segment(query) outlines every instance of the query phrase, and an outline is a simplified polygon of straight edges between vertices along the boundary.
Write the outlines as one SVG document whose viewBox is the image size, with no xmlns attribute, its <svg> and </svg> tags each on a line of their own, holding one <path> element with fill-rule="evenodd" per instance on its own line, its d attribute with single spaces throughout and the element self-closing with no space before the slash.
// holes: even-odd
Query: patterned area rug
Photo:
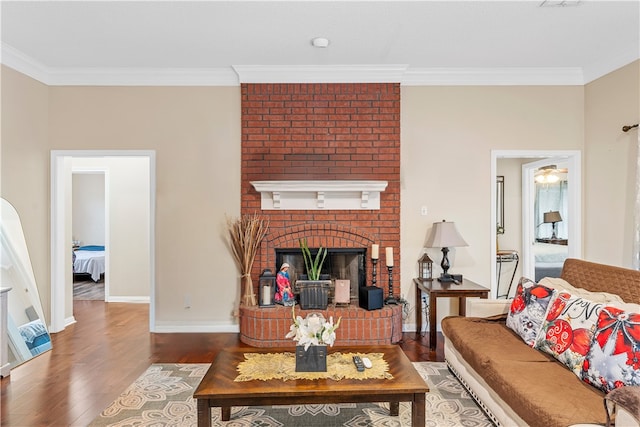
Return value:
<svg viewBox="0 0 640 427">
<path fill-rule="evenodd" d="M 191 396 L 210 364 L 154 364 L 93 421 L 89 426 L 137 426 L 177 426 L 184 427 L 197 425 L 196 402 Z M 212 409 L 212 426 L 255 427 L 289 426 L 320 427 L 332 426 L 353 427 L 402 427 L 411 425 L 411 409 L 409 402 L 401 402 L 399 417 L 388 416 L 388 403 L 305 405 L 246 407 L 233 407 L 230 421 L 222 422 L 219 408 Z M 492 424 L 442 362 L 417 362 L 413 365 L 429 385 L 430 391 L 426 397 L 426 426 L 462 426 L 471 427 L 492 426 Z"/>
</svg>

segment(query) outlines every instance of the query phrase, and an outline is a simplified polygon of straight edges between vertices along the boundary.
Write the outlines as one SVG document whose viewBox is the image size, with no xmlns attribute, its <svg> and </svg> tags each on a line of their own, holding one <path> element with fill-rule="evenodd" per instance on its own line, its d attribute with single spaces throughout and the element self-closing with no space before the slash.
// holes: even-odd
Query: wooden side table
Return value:
<svg viewBox="0 0 640 427">
<path fill-rule="evenodd" d="M 466 297 L 473 297 L 488 299 L 489 289 L 482 286 L 468 279 L 464 278 L 461 284 L 449 283 L 442 283 L 435 279 L 431 281 L 425 281 L 415 277 L 413 281 L 416 286 L 415 298 L 416 300 L 416 333 L 420 334 L 422 330 L 422 313 L 420 309 L 423 291 L 429 293 L 429 345 L 431 350 L 435 350 L 436 346 L 437 333 L 436 328 L 436 310 L 438 297 L 454 297 L 459 299 L 459 314 L 465 317 L 466 309 Z"/>
</svg>

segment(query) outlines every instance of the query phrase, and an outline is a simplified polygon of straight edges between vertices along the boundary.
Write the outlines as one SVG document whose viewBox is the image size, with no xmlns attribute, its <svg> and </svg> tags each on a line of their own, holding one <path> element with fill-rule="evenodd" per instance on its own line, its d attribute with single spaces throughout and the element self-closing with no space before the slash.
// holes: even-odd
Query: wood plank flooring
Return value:
<svg viewBox="0 0 640 427">
<path fill-rule="evenodd" d="M 232 347 L 245 347 L 236 333 L 201 333 L 149 334 L 148 304 L 105 303 L 100 301 L 74 301 L 74 313 L 77 323 L 52 336 L 53 350 L 46 353 L 12 370 L 10 376 L 2 379 L 0 394 L 0 425 L 8 427 L 45 426 L 86 426 L 152 363 L 210 363 L 221 349 Z M 411 361 L 443 360 L 442 337 L 439 338 L 436 352 L 430 352 L 428 337 L 406 332 L 400 345 Z"/>
</svg>

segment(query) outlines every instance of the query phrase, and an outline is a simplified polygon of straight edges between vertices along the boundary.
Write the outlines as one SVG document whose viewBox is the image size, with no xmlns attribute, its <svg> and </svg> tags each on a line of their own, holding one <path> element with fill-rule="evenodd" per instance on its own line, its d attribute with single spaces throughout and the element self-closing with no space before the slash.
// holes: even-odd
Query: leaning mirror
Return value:
<svg viewBox="0 0 640 427">
<path fill-rule="evenodd" d="M 4 199 L 0 199 L 0 287 L 5 291 L 10 288 L 7 293 L 7 316 L 6 320 L 8 352 L 8 367 L 12 368 L 52 348 L 50 336 L 45 323 L 42 307 L 20 219 L 16 210 L 11 204 Z"/>
</svg>

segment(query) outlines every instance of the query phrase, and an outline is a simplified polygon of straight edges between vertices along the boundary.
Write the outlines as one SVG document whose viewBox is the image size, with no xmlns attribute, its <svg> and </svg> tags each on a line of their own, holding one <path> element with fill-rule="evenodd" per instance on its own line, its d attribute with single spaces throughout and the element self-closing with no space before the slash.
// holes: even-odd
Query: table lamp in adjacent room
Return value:
<svg viewBox="0 0 640 427">
<path fill-rule="evenodd" d="M 544 223 L 551 223 L 552 225 L 552 234 L 551 239 L 557 239 L 556 230 L 556 223 L 562 221 L 562 218 L 559 212 L 560 211 L 550 211 L 544 213 L 543 222 Z"/>
<path fill-rule="evenodd" d="M 426 243 L 427 247 L 437 248 L 438 247 L 442 248 L 443 258 L 441 264 L 443 271 L 442 275 L 437 279 L 441 282 L 449 282 L 460 283 L 461 277 L 450 275 L 448 271 L 450 267 L 450 263 L 448 259 L 449 247 L 457 247 L 468 246 L 457 230 L 454 223 L 443 220 L 444 221 L 434 223 Z"/>
</svg>

